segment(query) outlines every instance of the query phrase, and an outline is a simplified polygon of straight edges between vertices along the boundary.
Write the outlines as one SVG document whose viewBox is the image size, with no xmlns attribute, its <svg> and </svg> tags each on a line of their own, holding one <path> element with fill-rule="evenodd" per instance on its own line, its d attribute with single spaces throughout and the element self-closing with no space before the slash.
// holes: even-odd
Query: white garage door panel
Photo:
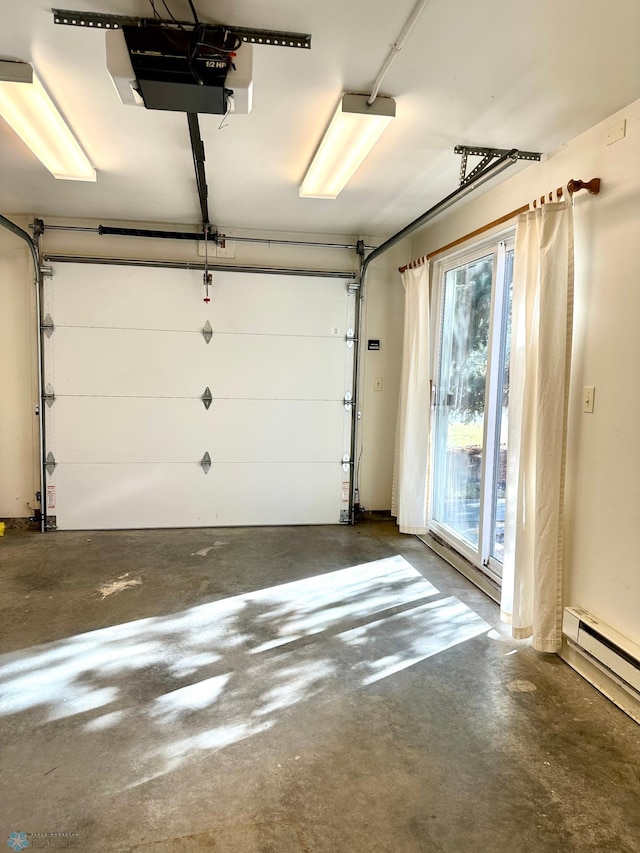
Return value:
<svg viewBox="0 0 640 853">
<path fill-rule="evenodd" d="M 340 462 L 346 449 L 343 437 L 347 415 L 342 404 L 337 402 L 223 400 L 214 402 L 207 411 L 199 400 L 163 399 L 58 397 L 49 417 L 55 418 L 56 460 L 60 463 L 182 463 L 198 461 L 207 450 L 213 461 L 262 462 Z"/>
<path fill-rule="evenodd" d="M 47 477 L 47 509 L 60 529 L 93 529 L 339 523 L 348 504 L 349 468 L 342 463 L 350 448 L 351 415 L 344 408 L 345 394 L 351 392 L 354 348 L 344 340 L 354 321 L 355 296 L 341 279 L 215 272 L 210 304 L 203 304 L 202 273 L 195 271 L 59 263 L 45 283 L 44 311 L 52 316 L 55 329 L 44 341 L 45 384 L 52 384 L 56 400 L 45 410 L 47 451 L 54 454 L 56 467 Z M 208 344 L 200 333 L 208 319 L 214 332 Z M 213 463 L 206 475 L 199 464 L 206 452 Z M 213 401 L 207 411 L 200 398 L 208 387 Z"/>
<path fill-rule="evenodd" d="M 215 367 L 211 390 L 214 397 L 229 398 L 332 400 L 344 400 L 344 383 L 346 342 L 333 338 L 308 338 L 241 335 L 219 335 L 211 341 Z"/>
<path fill-rule="evenodd" d="M 78 326 L 184 330 L 195 331 L 201 329 L 212 312 L 210 307 L 203 303 L 204 291 L 201 272 L 190 270 L 176 272 L 176 270 L 73 264 L 55 267 L 53 279 L 45 279 L 45 305 L 56 326 Z"/>
<path fill-rule="evenodd" d="M 245 274 L 214 272 L 213 285 L 210 289 L 211 303 L 205 304 L 201 272 L 127 267 L 118 268 L 87 265 L 67 265 L 63 271 L 56 271 L 56 280 L 45 281 L 45 301 L 56 326 L 82 326 L 112 328 L 200 331 L 209 320 L 214 331 L 275 334 L 297 334 L 317 336 L 345 335 L 347 322 L 346 281 L 337 279 L 303 278 L 265 274 Z"/>
<path fill-rule="evenodd" d="M 345 336 L 347 319 L 346 281 L 333 279 L 281 277 L 265 274 L 240 275 L 233 273 L 218 273 L 214 272 L 214 285 L 211 291 L 211 324 L 215 333 L 221 331 L 234 333 L 293 334 L 316 336 Z"/>
<path fill-rule="evenodd" d="M 176 397 L 201 397 L 206 387 L 210 387 L 213 397 L 267 399 L 340 399 L 346 390 L 336 384 L 336 377 L 344 374 L 346 342 L 333 338 L 306 338 L 244 335 L 219 335 L 208 344 L 196 333 L 77 328 L 62 328 L 55 331 L 45 346 L 54 348 L 54 387 L 56 395 Z"/>
<path fill-rule="evenodd" d="M 129 529 L 151 527 L 177 527 L 300 524 L 331 524 L 339 522 L 339 505 L 343 472 L 340 464 L 296 464 L 285 465 L 228 464 L 213 466 L 206 476 L 198 465 L 59 465 L 55 472 L 58 508 L 57 521 L 61 529 Z"/>
<path fill-rule="evenodd" d="M 212 369 L 203 338 L 195 333 L 78 328 L 57 328 L 46 345 L 46 355 L 50 345 L 54 354 L 53 383 L 56 395 L 115 396 L 201 397 L 207 385 L 211 384 Z"/>
</svg>

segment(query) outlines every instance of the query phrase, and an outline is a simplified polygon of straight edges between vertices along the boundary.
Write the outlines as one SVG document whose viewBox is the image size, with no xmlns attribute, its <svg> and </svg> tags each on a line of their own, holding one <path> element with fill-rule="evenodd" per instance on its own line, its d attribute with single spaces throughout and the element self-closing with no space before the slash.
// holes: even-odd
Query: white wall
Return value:
<svg viewBox="0 0 640 853">
<path fill-rule="evenodd" d="M 33 415 L 37 394 L 34 292 L 28 251 L 18 238 L 0 228 L 0 270 L 3 304 L 0 314 L 0 355 L 4 366 L 0 413 L 0 517 L 22 517 L 31 515 L 35 492 L 39 487 L 37 453 L 37 420 Z M 360 458 L 360 503 L 368 509 L 389 509 L 399 365 L 402 300 L 397 268 L 403 258 L 395 251 L 374 264 L 368 277 L 365 319 L 368 336 L 382 339 L 381 352 L 364 354 L 361 378 L 364 444 Z M 71 233 L 45 230 L 44 253 L 203 262 L 194 242 L 103 236 L 92 233 Z M 358 261 L 354 251 L 235 243 L 235 258 L 228 263 L 338 270 L 356 270 Z M 285 234 L 252 231 L 250 236 L 354 244 L 354 236 Z M 97 221 L 45 219 L 46 224 L 97 226 Z M 373 375 L 383 377 L 383 392 L 373 392 Z M 159 223 L 129 223 L 138 227 L 173 228 Z M 240 231 L 221 229 L 230 237 L 242 235 Z M 13 220 L 27 230 L 28 220 Z"/>
<path fill-rule="evenodd" d="M 640 643 L 640 442 L 640 391 L 636 376 L 640 359 L 640 175 L 640 101 L 637 101 L 563 147 L 544 162 L 535 164 L 461 207 L 432 225 L 413 240 L 413 256 L 424 255 L 573 178 L 602 178 L 602 192 L 597 198 L 582 192 L 575 196 L 576 269 L 574 339 L 569 422 L 566 527 L 565 604 L 582 606 L 635 642 Z M 623 118 L 627 120 L 626 138 L 606 147 L 605 130 Z M 596 385 L 594 414 L 582 413 L 582 386 Z"/>
<path fill-rule="evenodd" d="M 362 415 L 360 430 L 362 444 L 359 482 L 361 506 L 368 510 L 390 510 L 394 447 L 401 361 L 403 325 L 404 297 L 398 267 L 405 262 L 411 251 L 408 239 L 394 247 L 370 265 L 365 284 L 365 310 L 362 334 L 363 369 L 360 396 Z M 380 351 L 367 351 L 368 339 L 380 340 Z M 374 391 L 375 378 L 382 379 L 382 391 Z"/>
<path fill-rule="evenodd" d="M 35 494 L 39 489 L 38 419 L 35 413 L 38 399 L 37 380 L 37 356 L 35 346 L 35 293 L 33 265 L 28 248 L 22 240 L 0 227 L 0 518 L 23 518 L 34 514 Z M 26 230 L 27 219 L 14 218 L 15 223 Z"/>
</svg>

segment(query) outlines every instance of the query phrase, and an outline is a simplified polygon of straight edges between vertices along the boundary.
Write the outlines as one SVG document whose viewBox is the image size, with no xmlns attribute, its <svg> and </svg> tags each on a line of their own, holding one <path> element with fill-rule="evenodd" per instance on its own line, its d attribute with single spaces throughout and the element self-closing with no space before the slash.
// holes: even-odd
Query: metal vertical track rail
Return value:
<svg viewBox="0 0 640 853">
<path fill-rule="evenodd" d="M 355 295 L 354 326 L 354 334 L 355 338 L 353 359 L 352 388 L 353 402 L 351 413 L 350 462 L 351 470 L 349 500 L 349 523 L 353 525 L 355 521 L 356 491 L 358 490 L 358 465 L 357 460 L 358 442 L 357 425 L 360 418 L 358 384 L 360 380 L 360 368 L 362 327 L 362 303 L 364 295 L 361 285 L 365 251 L 365 242 L 359 239 L 356 250 L 358 257 L 358 271 L 356 280 L 352 287 Z"/>
<path fill-rule="evenodd" d="M 39 430 L 40 476 L 40 502 L 41 506 L 40 525 L 41 533 L 46 531 L 46 502 L 45 441 L 45 406 L 43 396 L 44 361 L 41 301 L 42 275 L 38 247 L 29 234 L 4 216 L 0 214 L 0 224 L 5 228 L 26 242 L 31 254 L 34 268 L 34 282 L 36 294 L 36 309 L 38 326 L 37 341 L 38 375 L 38 408 Z"/>
</svg>

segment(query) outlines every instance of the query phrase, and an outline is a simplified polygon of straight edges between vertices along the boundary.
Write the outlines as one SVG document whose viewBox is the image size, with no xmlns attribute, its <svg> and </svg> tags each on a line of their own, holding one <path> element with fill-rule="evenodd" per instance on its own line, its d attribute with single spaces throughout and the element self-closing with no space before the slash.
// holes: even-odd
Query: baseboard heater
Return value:
<svg viewBox="0 0 640 853">
<path fill-rule="evenodd" d="M 640 647 L 580 607 L 565 607 L 563 617 L 563 632 L 568 644 L 592 663 L 611 677 L 637 700 L 640 701 Z"/>
</svg>

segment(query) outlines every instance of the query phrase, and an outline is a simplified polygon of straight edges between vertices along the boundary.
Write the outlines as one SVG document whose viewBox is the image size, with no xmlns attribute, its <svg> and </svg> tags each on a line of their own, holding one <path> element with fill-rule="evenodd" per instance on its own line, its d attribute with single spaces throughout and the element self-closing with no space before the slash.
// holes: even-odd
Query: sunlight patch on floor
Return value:
<svg viewBox="0 0 640 853">
<path fill-rule="evenodd" d="M 436 588 L 399 555 L 201 605 L 173 614 L 118 625 L 0 657 L 0 714 L 27 714 L 26 724 L 38 731 L 42 726 L 67 717 L 78 717 L 74 735 L 91 740 L 108 731 L 114 750 L 134 738 L 145 744 L 144 758 L 134 771 L 124 760 L 118 785 L 131 786 L 171 771 L 199 752 L 219 749 L 266 731 L 303 702 L 329 702 L 336 696 L 363 689 L 487 631 L 491 627 L 455 597 L 442 597 Z"/>
</svg>

